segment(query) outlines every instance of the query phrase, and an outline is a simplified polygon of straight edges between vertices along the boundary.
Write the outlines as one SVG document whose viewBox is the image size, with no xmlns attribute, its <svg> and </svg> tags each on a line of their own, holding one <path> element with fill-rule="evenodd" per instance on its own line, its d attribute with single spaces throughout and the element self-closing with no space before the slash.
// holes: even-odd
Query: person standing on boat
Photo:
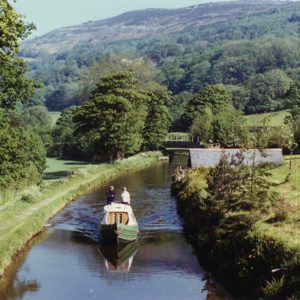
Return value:
<svg viewBox="0 0 300 300">
<path fill-rule="evenodd" d="M 122 203 L 129 204 L 130 206 L 130 196 L 129 192 L 128 192 L 126 187 L 123 187 L 123 191 L 121 195 Z"/>
<path fill-rule="evenodd" d="M 115 193 L 114 186 L 110 186 L 108 192 L 106 194 L 107 200 L 107 204 L 110 204 L 114 202 L 115 200 Z"/>
</svg>

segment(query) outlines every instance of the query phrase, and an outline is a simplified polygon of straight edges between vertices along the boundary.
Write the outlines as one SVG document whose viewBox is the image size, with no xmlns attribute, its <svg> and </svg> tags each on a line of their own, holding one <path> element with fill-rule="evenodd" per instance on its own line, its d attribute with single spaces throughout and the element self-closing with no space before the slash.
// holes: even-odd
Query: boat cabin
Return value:
<svg viewBox="0 0 300 300">
<path fill-rule="evenodd" d="M 129 220 L 128 213 L 126 212 L 109 212 L 107 216 L 107 224 L 112 225 L 117 223 L 117 224 L 121 223 L 122 224 L 127 225 Z"/>
<path fill-rule="evenodd" d="M 110 204 L 105 206 L 104 209 L 104 215 L 101 224 L 112 225 L 116 224 L 131 225 L 136 224 L 136 221 L 134 216 L 132 210 L 131 206 L 121 203 L 112 203 Z"/>
</svg>

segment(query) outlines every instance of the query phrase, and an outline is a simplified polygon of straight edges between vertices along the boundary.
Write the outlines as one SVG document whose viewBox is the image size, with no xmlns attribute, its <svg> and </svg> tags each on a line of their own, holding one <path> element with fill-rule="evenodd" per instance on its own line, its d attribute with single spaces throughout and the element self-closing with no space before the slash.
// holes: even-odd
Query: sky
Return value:
<svg viewBox="0 0 300 300">
<path fill-rule="evenodd" d="M 26 20 L 33 23 L 37 26 L 37 30 L 30 37 L 38 36 L 58 28 L 66 26 L 77 25 L 92 20 L 97 20 L 109 18 L 127 11 L 150 8 L 177 8 L 200 4 L 210 2 L 217 2 L 217 0 L 18 0 L 13 5 L 17 10 L 19 12 L 26 16 Z"/>
</svg>

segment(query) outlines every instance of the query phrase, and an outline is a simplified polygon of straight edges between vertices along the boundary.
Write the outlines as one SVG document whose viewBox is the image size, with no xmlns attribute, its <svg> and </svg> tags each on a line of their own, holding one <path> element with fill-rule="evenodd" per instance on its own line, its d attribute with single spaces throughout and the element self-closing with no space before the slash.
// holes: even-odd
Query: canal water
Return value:
<svg viewBox="0 0 300 300">
<path fill-rule="evenodd" d="M 116 249 L 100 246 L 98 242 L 98 227 L 105 201 L 105 188 L 96 189 L 78 198 L 50 221 L 47 230 L 34 240 L 16 260 L 13 266 L 7 273 L 5 281 L 1 283 L 0 292 L 0 299 L 53 300 L 113 299 L 131 300 L 198 299 L 215 300 L 228 298 L 201 267 L 192 248 L 186 241 L 183 234 L 182 219 L 177 215 L 175 199 L 170 195 L 170 186 L 171 176 L 175 167 L 179 164 L 185 164 L 186 157 L 181 161 L 176 160 L 171 163 L 162 163 L 144 170 L 126 174 L 109 183 L 120 190 L 122 186 L 127 186 L 132 198 L 132 206 L 140 227 L 140 235 L 138 243 L 133 244 L 129 249 L 125 249 L 123 257 L 115 257 Z"/>
</svg>

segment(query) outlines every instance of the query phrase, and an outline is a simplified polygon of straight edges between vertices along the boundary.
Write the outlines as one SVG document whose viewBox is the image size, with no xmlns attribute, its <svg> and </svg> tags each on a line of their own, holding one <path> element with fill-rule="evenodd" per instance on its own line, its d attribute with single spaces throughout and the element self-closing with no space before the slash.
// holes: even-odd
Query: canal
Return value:
<svg viewBox="0 0 300 300">
<path fill-rule="evenodd" d="M 131 193 L 132 206 L 140 227 L 140 239 L 127 253 L 124 259 L 119 261 L 113 257 L 113 249 L 100 247 L 98 241 L 98 224 L 102 215 L 102 211 L 104 204 L 105 187 L 93 190 L 78 198 L 51 220 L 46 231 L 33 240 L 15 262 L 6 275 L 5 281 L 1 283 L 0 292 L 0 299 L 52 300 L 113 299 L 141 299 L 145 300 L 168 299 L 204 299 L 208 300 L 229 299 L 201 267 L 192 248 L 186 241 L 183 234 L 182 222 L 176 211 L 175 199 L 170 195 L 170 181 L 174 168 L 179 164 L 185 164 L 186 158 L 176 159 L 171 163 L 164 163 L 139 171 L 127 174 L 109 183 L 119 190 L 125 185 Z"/>
</svg>

